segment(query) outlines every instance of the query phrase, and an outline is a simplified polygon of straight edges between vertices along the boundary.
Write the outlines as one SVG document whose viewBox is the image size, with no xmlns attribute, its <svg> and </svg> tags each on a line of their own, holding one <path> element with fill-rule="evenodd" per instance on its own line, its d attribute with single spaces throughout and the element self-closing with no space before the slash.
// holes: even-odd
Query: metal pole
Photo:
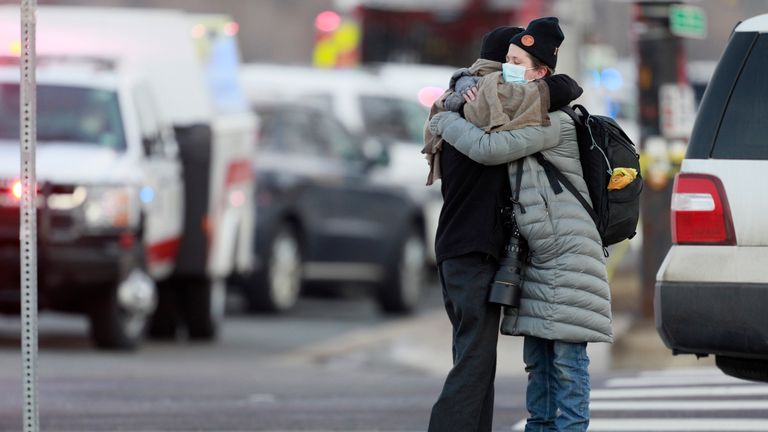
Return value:
<svg viewBox="0 0 768 432">
<path fill-rule="evenodd" d="M 23 424 L 23 432 L 37 432 L 39 428 L 39 417 L 37 391 L 37 358 L 38 344 L 37 311 L 38 307 L 37 292 L 37 213 L 36 160 L 35 156 L 36 144 L 36 95 L 35 60 L 36 0 L 21 0 L 21 33 L 22 49 L 20 65 L 20 113 L 21 173 L 22 195 L 20 210 L 20 245 L 22 302 L 21 306 L 22 320 L 22 343 L 24 411 Z"/>
</svg>

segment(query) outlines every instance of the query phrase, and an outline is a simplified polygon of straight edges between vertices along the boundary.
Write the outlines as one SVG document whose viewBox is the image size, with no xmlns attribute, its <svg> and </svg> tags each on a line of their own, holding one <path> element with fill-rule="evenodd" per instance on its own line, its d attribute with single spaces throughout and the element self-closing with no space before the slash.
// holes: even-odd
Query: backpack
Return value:
<svg viewBox="0 0 768 432">
<path fill-rule="evenodd" d="M 643 186 L 643 180 L 640 174 L 639 156 L 632 142 L 612 118 L 604 116 L 591 115 L 582 104 L 560 109 L 573 119 L 576 127 L 581 166 L 591 201 L 591 207 L 571 182 L 550 162 L 538 152 L 535 156 L 543 167 L 556 194 L 562 192 L 561 184 L 575 196 L 590 215 L 596 225 L 604 247 L 635 237 L 639 217 L 640 203 L 640 196 Z M 632 182 L 618 190 L 609 190 L 608 185 L 615 168 L 633 168 L 637 175 Z"/>
</svg>

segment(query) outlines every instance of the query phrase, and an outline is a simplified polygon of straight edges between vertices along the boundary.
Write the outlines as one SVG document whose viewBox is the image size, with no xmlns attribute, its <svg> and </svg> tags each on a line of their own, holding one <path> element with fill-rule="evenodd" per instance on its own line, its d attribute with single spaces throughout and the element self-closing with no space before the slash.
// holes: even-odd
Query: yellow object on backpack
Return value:
<svg viewBox="0 0 768 432">
<path fill-rule="evenodd" d="M 608 185 L 608 190 L 618 190 L 622 189 L 631 183 L 637 176 L 637 170 L 633 168 L 625 168 L 622 167 L 618 168 L 614 168 L 610 179 Z"/>
</svg>

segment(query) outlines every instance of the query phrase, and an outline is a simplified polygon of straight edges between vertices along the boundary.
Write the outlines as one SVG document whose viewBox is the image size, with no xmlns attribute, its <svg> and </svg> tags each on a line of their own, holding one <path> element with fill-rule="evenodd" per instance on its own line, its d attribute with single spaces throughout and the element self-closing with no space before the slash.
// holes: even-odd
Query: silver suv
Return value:
<svg viewBox="0 0 768 432">
<path fill-rule="evenodd" d="M 732 35 L 703 98 L 685 159 L 675 182 L 671 205 L 673 244 L 658 272 L 655 296 L 656 327 L 665 344 L 676 354 L 715 355 L 717 366 L 727 374 L 745 379 L 768 381 L 768 55 L 768 14 L 752 18 L 739 24 Z"/>
</svg>

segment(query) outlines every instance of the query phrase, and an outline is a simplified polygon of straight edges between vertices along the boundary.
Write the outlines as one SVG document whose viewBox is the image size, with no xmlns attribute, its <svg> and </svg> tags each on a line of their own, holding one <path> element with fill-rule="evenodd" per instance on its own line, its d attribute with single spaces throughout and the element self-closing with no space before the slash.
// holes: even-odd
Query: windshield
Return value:
<svg viewBox="0 0 768 432">
<path fill-rule="evenodd" d="M 126 146 L 117 95 L 112 91 L 99 89 L 43 85 L 37 85 L 37 137 L 40 144 L 48 142 L 73 142 L 107 147 L 117 150 L 123 150 Z M 0 140 L 19 140 L 19 84 L 0 84 Z"/>
</svg>

